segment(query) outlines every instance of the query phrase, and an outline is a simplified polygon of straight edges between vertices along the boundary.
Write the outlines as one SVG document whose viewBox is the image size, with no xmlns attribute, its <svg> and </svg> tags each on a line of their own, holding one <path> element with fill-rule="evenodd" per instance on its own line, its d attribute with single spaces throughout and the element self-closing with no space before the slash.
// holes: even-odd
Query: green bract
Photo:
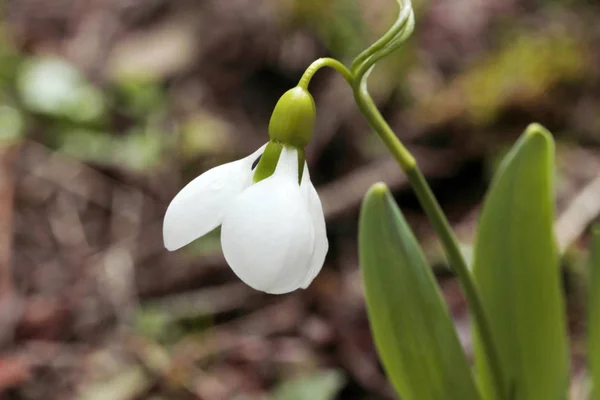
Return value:
<svg viewBox="0 0 600 400">
<path fill-rule="evenodd" d="M 298 86 L 287 91 L 279 100 L 274 109 L 269 125 L 269 136 L 272 141 L 276 141 L 284 144 L 293 146 L 299 149 L 303 149 L 309 142 L 312 136 L 314 130 L 316 110 L 314 101 L 310 93 L 304 88 Z"/>
<path fill-rule="evenodd" d="M 254 172 L 253 179 L 255 183 L 270 177 L 275 171 L 283 146 L 296 148 L 298 152 L 298 182 L 300 183 L 304 169 L 305 157 L 304 147 L 309 143 L 314 130 L 316 110 L 314 100 L 306 88 L 299 86 L 287 91 L 278 101 L 273 112 L 269 125 L 269 134 L 270 140 L 261 156 Z"/>
<path fill-rule="evenodd" d="M 262 154 L 254 172 L 253 181 L 256 183 L 271 176 L 275 171 L 284 145 L 274 141 L 270 141 Z M 297 148 L 298 156 L 298 182 L 300 183 L 302 178 L 305 160 L 305 153 L 304 149 Z"/>
</svg>

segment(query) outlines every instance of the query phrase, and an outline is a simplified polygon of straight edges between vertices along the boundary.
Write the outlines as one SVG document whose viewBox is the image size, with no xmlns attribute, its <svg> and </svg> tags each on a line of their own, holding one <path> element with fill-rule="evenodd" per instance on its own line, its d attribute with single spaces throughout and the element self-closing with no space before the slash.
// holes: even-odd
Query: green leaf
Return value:
<svg viewBox="0 0 600 400">
<path fill-rule="evenodd" d="M 554 146 L 551 134 L 538 124 L 532 124 L 507 155 L 495 176 L 481 212 L 474 253 L 474 273 L 484 306 L 488 313 L 512 400 L 549 399 L 565 399 L 568 385 L 568 355 L 564 303 L 557 252 L 553 235 L 554 203 L 553 181 L 554 171 Z M 490 372 L 483 352 L 475 335 L 475 360 L 485 398 L 493 398 Z"/>
<path fill-rule="evenodd" d="M 345 381 L 343 374 L 335 369 L 328 371 L 322 371 L 318 372 L 313 375 L 304 377 L 297 379 L 286 381 L 279 385 L 271 396 L 273 400 L 331 400 L 335 399 L 338 393 L 344 385 Z"/>
<path fill-rule="evenodd" d="M 593 385 L 593 399 L 596 400 L 600 399 L 600 225 L 596 225 L 592 231 L 591 264 L 591 274 L 590 279 L 588 313 L 589 317 L 588 332 L 588 362 Z"/>
<path fill-rule="evenodd" d="M 385 185 L 379 182 L 370 189 L 363 202 L 359 225 L 359 253 L 364 282 L 368 314 L 376 346 L 388 376 L 402 400 L 479 399 L 475 384 L 448 311 L 431 270 L 412 232 Z"/>
</svg>

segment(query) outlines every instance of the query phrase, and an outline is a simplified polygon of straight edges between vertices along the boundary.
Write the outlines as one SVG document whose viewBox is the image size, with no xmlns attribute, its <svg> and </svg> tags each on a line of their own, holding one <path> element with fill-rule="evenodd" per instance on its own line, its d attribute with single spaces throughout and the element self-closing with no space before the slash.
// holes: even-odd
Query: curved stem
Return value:
<svg viewBox="0 0 600 400">
<path fill-rule="evenodd" d="M 396 36 L 392 38 L 389 42 L 384 44 L 379 50 L 379 51 L 369 56 L 362 64 L 354 65 L 352 71 L 356 81 L 360 81 L 363 77 L 376 62 L 385 57 L 394 51 L 411 35 L 414 28 L 414 15 L 410 9 L 407 13 L 406 17 L 400 16 L 402 24 L 399 32 L 396 32 Z"/>
<path fill-rule="evenodd" d="M 343 64 L 336 60 L 331 58 L 321 58 L 316 60 L 308 67 L 299 81 L 298 86 L 308 91 L 308 86 L 312 78 L 316 72 L 320 69 L 324 67 L 329 67 L 334 69 L 341 74 L 350 85 L 354 84 L 353 83 L 353 75 Z"/>
<path fill-rule="evenodd" d="M 385 144 L 400 166 L 404 172 L 417 168 L 416 161 L 412 155 L 399 140 L 393 131 L 386 122 L 376 107 L 366 87 L 366 80 L 362 80 L 364 81 L 354 88 L 354 96 L 360 110 L 366 118 L 371 126 L 376 132 Z"/>
<path fill-rule="evenodd" d="M 329 58 L 322 58 L 312 63 L 304 73 L 298 85 L 307 90 L 311 79 L 321 67 L 330 67 L 341 73 L 352 88 L 357 105 L 372 127 L 382 140 L 407 176 L 410 183 L 442 243 L 450 265 L 457 275 L 469 304 L 491 371 L 497 395 L 500 400 L 508 400 L 506 383 L 492 331 L 477 287 L 462 253 L 459 244 L 447 219 L 411 153 L 403 145 L 389 126 L 377 108 L 368 92 L 367 83 L 368 76 L 377 61 L 392 52 L 411 34 L 414 27 L 414 16 L 410 0 L 397 0 L 401 7 L 399 17 L 389 31 L 355 59 L 350 70 L 336 60 Z"/>
<path fill-rule="evenodd" d="M 400 7 L 399 15 L 397 19 L 390 29 L 374 43 L 368 48 L 359 54 L 354 60 L 351 66 L 351 71 L 357 76 L 355 73 L 358 67 L 359 67 L 373 55 L 386 46 L 389 42 L 393 40 L 396 35 L 404 29 L 404 24 L 408 16 L 408 13 L 412 12 L 411 0 L 397 0 Z"/>
<path fill-rule="evenodd" d="M 501 400 L 508 400 L 506 392 L 507 387 L 500 361 L 500 357 L 493 339 L 493 333 L 477 287 L 466 262 L 453 231 L 447 219 L 422 173 L 419 168 L 414 158 L 399 140 L 378 110 L 367 90 L 366 79 L 368 75 L 368 70 L 361 82 L 355 83 L 353 89 L 355 100 L 371 126 L 383 141 L 406 174 L 411 185 L 442 243 L 450 265 L 457 275 L 467 299 L 485 350 L 493 377 L 496 392 Z"/>
</svg>

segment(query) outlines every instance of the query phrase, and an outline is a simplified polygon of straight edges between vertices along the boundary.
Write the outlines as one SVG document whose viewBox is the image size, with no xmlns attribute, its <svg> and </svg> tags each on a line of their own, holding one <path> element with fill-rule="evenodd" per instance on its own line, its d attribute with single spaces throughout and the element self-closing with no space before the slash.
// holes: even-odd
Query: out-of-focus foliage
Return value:
<svg viewBox="0 0 600 400">
<path fill-rule="evenodd" d="M 293 0 L 293 13 L 298 20 L 314 29 L 321 38 L 326 46 L 340 59 L 350 60 L 364 48 L 367 43 L 367 37 L 368 31 L 363 20 L 359 1 L 333 0 L 329 1 L 309 0 Z"/>
<path fill-rule="evenodd" d="M 588 361 L 593 387 L 593 400 L 600 399 L 600 226 L 595 226 L 592 235 L 590 269 L 591 267 L 589 291 L 589 325 L 587 333 L 588 347 Z"/>
<path fill-rule="evenodd" d="M 16 71 L 21 60 L 21 56 L 10 39 L 4 24 L 0 24 L 0 86 L 3 91 L 5 91 L 14 84 Z M 7 93 L 3 93 L 4 96 Z"/>
<path fill-rule="evenodd" d="M 190 159 L 202 155 L 218 153 L 226 153 L 228 147 L 232 144 L 235 127 L 232 123 L 223 119 L 216 115 L 205 112 L 200 112 L 191 116 L 182 123 L 181 130 L 181 138 L 180 151 L 183 157 Z"/>
<path fill-rule="evenodd" d="M 49 131 L 46 135 L 46 142 L 68 155 L 87 162 L 114 167 L 124 167 L 133 171 L 147 171 L 158 166 L 161 161 L 165 147 L 174 144 L 164 132 L 165 91 L 155 82 L 131 78 L 102 90 L 89 82 L 78 68 L 64 59 L 56 57 L 34 57 L 23 62 L 17 67 L 16 88 L 19 102 L 32 119 L 39 115 L 47 119 Z M 0 118 L 0 123 L 7 124 L 3 134 L 9 136 L 23 131 L 24 122 L 20 112 L 16 109 L 5 107 Z M 131 122 L 124 135 L 114 135 L 114 127 L 108 114 L 116 109 Z"/>
<path fill-rule="evenodd" d="M 588 56 L 589 50 L 578 35 L 566 27 L 555 27 L 544 31 L 519 31 L 497 51 L 489 54 L 458 75 L 442 90 L 431 97 L 422 99 L 415 109 L 415 117 L 429 124 L 441 123 L 466 113 L 472 121 L 478 125 L 484 125 L 491 122 L 497 115 L 501 108 L 511 103 L 526 103 L 542 100 L 542 96 L 557 83 L 579 80 L 584 77 L 589 64 Z"/>
<path fill-rule="evenodd" d="M 279 385 L 272 394 L 271 400 L 304 400 L 308 399 L 315 400 L 331 400 L 335 399 L 340 390 L 343 386 L 345 382 L 343 374 L 335 370 L 322 370 L 308 376 L 289 380 Z"/>
<path fill-rule="evenodd" d="M 106 132 L 81 129 L 75 129 L 61 133 L 59 150 L 73 157 L 101 165 L 123 166 L 135 171 L 149 170 L 157 166 L 161 159 L 163 141 L 160 132 L 144 131 L 133 131 L 122 137 L 112 135 Z"/>
<path fill-rule="evenodd" d="M 79 394 L 79 400 L 105 400 L 126 399 L 138 396 L 147 389 L 150 384 L 150 379 L 146 374 L 143 367 L 137 366 L 130 366 L 129 368 L 120 371 L 120 373 L 108 379 L 86 388 L 86 390 Z"/>
<path fill-rule="evenodd" d="M 77 68 L 65 61 L 57 58 L 33 58 L 20 65 L 17 81 L 20 96 L 25 106 L 31 111 L 57 118 L 67 118 L 79 122 L 87 122 L 99 119 L 105 111 L 103 94 L 95 87 L 89 84 Z"/>
<path fill-rule="evenodd" d="M 7 106 L 0 106 L 0 142 L 9 141 L 13 141 L 17 139 L 22 135 L 24 128 L 24 123 L 23 118 L 21 114 L 17 109 Z"/>
</svg>

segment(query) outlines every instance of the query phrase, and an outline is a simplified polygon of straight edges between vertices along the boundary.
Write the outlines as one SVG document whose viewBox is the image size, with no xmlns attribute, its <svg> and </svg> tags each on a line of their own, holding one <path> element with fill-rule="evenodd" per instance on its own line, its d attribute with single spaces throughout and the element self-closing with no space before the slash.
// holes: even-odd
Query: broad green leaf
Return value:
<svg viewBox="0 0 600 400">
<path fill-rule="evenodd" d="M 596 225 L 593 230 L 592 239 L 591 274 L 590 278 L 588 313 L 589 313 L 588 336 L 588 362 L 593 385 L 593 400 L 600 400 L 600 225 Z"/>
<path fill-rule="evenodd" d="M 359 245 L 360 261 L 364 282 L 368 314 L 377 350 L 390 380 L 403 400 L 479 399 L 475 384 L 448 311 L 431 270 L 411 230 L 385 185 L 380 183 L 372 187 L 363 201 L 359 225 Z"/>
<path fill-rule="evenodd" d="M 554 145 L 551 135 L 540 125 L 532 124 L 504 159 L 492 183 L 481 212 L 474 252 L 474 274 L 485 307 L 488 313 L 512 400 L 542 400 L 565 399 L 568 385 L 568 357 L 564 305 L 557 251 L 553 235 L 554 203 L 553 183 L 554 165 Z M 479 342 L 475 339 L 475 352 L 476 364 L 485 398 L 493 398 L 490 373 Z"/>
</svg>

